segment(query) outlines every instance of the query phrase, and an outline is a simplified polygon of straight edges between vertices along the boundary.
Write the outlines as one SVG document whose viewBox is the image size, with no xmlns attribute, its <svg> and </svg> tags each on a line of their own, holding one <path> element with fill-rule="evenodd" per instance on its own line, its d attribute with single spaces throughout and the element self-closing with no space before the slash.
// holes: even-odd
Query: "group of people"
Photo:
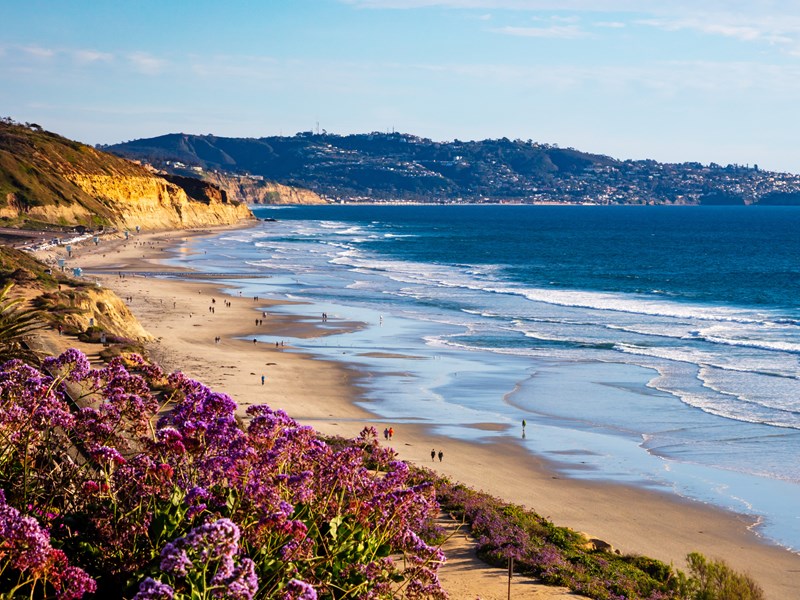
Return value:
<svg viewBox="0 0 800 600">
<path fill-rule="evenodd" d="M 434 447 L 430 453 L 432 462 L 438 457 L 440 463 L 442 462 L 444 454 L 442 450 L 439 450 L 438 453 Z M 384 438 L 387 440 L 392 440 L 394 433 L 394 429 L 391 427 L 387 427 L 383 430 Z"/>
</svg>

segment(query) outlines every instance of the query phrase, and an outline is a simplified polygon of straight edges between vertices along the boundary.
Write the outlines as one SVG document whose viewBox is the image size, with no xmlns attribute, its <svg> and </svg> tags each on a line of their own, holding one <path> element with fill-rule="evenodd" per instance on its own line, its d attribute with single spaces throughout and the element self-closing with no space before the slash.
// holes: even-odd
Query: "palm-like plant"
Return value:
<svg viewBox="0 0 800 600">
<path fill-rule="evenodd" d="M 41 353 L 29 347 L 25 339 L 35 331 L 46 327 L 42 311 L 25 306 L 25 298 L 9 298 L 9 292 L 15 283 L 7 282 L 0 292 L 0 363 L 13 359 L 19 359 L 31 364 L 38 365 L 40 361 Z"/>
</svg>

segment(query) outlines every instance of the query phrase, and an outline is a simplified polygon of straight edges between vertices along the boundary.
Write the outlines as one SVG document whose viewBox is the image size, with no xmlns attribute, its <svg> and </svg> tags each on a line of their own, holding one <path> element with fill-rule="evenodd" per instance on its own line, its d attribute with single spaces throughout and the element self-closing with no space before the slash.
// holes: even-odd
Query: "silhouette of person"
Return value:
<svg viewBox="0 0 800 600">
<path fill-rule="evenodd" d="M 442 462 L 443 456 L 443 451 L 440 450 L 438 453 L 438 457 L 440 462 Z"/>
<path fill-rule="evenodd" d="M 432 449 L 430 455 L 431 453 L 431 457 L 432 461 L 434 461 L 436 456 L 436 452 L 435 449 Z"/>
</svg>

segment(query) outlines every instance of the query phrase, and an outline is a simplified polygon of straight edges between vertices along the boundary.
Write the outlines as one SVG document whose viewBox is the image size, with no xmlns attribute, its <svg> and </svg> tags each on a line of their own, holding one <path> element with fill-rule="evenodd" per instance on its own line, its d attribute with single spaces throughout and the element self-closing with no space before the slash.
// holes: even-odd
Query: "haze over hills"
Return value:
<svg viewBox="0 0 800 600">
<path fill-rule="evenodd" d="M 111 153 L 142 161 L 168 171 L 202 177 L 233 175 L 308 189 L 332 200 L 355 201 L 511 202 L 625 204 L 800 204 L 800 175 L 762 171 L 755 165 L 703 165 L 699 163 L 666 164 L 650 160 L 623 160 L 530 141 L 502 139 L 440 142 L 403 133 L 338 134 L 303 132 L 290 137 L 236 138 L 178 133 L 101 147 Z"/>
</svg>

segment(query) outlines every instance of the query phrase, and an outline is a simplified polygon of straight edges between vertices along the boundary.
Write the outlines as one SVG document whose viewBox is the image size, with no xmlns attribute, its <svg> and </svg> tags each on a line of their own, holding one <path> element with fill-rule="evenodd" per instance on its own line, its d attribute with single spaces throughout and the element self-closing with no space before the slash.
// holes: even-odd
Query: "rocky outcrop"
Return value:
<svg viewBox="0 0 800 600">
<path fill-rule="evenodd" d="M 583 540 L 580 547 L 590 552 L 602 552 L 611 553 L 619 555 L 620 551 L 614 548 L 612 545 L 605 541 L 594 537 L 587 533 L 583 532 L 576 532 Z"/>
<path fill-rule="evenodd" d="M 326 200 L 314 192 L 306 189 L 256 179 L 244 176 L 237 176 L 211 172 L 204 172 L 203 176 L 205 180 L 210 182 L 225 191 L 230 199 L 247 204 L 271 204 L 275 205 L 292 204 L 302 205 L 319 204 L 327 204 Z"/>
<path fill-rule="evenodd" d="M 67 289 L 56 294 L 46 294 L 42 296 L 43 307 L 61 323 L 66 331 L 84 332 L 93 327 L 115 336 L 141 342 L 150 341 L 154 339 L 141 325 L 125 303 L 113 291 L 100 287 L 83 286 L 72 289 Z"/>
<path fill-rule="evenodd" d="M 190 198 L 206 203 L 211 203 L 215 202 L 224 204 L 228 202 L 228 193 L 217 186 L 205 181 L 191 177 L 187 177 L 171 174 L 165 174 L 161 176 L 168 181 L 177 185 L 183 189 Z"/>
</svg>

